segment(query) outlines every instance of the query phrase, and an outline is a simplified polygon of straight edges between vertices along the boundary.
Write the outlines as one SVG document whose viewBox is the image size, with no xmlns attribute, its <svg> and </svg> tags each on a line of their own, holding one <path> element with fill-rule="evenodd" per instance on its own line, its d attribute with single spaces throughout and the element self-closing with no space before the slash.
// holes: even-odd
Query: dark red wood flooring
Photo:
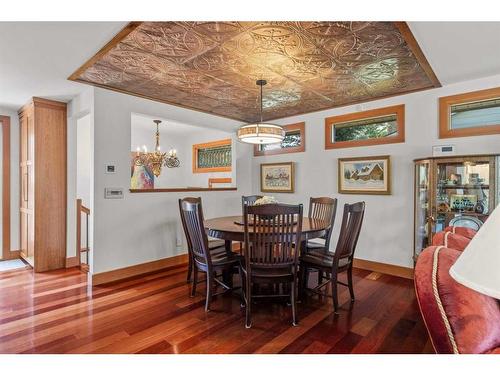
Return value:
<svg viewBox="0 0 500 375">
<path fill-rule="evenodd" d="M 237 296 L 229 294 L 217 297 L 212 304 L 212 311 L 204 313 L 204 284 L 199 285 L 197 297 L 189 298 L 189 285 L 185 283 L 186 267 L 177 267 L 160 272 L 94 288 L 89 292 L 86 276 L 75 269 L 36 274 L 29 270 L 0 272 L 0 353 L 431 353 L 432 349 L 415 298 L 412 281 L 356 269 L 354 275 L 356 302 L 351 305 L 347 289 L 339 285 L 340 314 L 333 314 L 331 300 L 319 296 L 311 297 L 299 305 L 299 326 L 291 327 L 291 310 L 284 302 L 260 301 L 253 309 L 253 325 L 251 329 L 244 328 L 244 311 Z"/>
</svg>

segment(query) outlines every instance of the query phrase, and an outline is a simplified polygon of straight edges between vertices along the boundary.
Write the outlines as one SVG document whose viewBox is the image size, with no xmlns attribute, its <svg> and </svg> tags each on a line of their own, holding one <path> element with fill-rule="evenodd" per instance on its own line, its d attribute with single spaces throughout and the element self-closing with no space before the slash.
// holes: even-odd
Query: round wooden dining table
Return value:
<svg viewBox="0 0 500 375">
<path fill-rule="evenodd" d="M 241 216 L 232 216 L 213 218 L 204 221 L 204 226 L 209 236 L 215 238 L 225 240 L 226 249 L 231 250 L 231 241 L 244 242 L 244 233 L 245 229 L 243 224 L 243 217 Z M 324 236 L 330 223 L 326 220 L 315 219 L 307 217 L 303 217 L 302 228 L 302 241 L 306 241 L 312 239 Z"/>
</svg>

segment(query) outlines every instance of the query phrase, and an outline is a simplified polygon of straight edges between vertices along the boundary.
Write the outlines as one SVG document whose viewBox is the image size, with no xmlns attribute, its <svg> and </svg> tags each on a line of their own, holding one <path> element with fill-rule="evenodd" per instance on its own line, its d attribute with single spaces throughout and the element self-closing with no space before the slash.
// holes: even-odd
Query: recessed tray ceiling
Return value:
<svg viewBox="0 0 500 375">
<path fill-rule="evenodd" d="M 270 120 L 441 86 L 405 22 L 132 22 L 69 78 L 72 80 L 242 121 L 253 122 L 259 119 L 259 89 L 254 82 L 258 79 L 266 79 L 268 83 L 264 88 L 264 120 Z"/>
</svg>

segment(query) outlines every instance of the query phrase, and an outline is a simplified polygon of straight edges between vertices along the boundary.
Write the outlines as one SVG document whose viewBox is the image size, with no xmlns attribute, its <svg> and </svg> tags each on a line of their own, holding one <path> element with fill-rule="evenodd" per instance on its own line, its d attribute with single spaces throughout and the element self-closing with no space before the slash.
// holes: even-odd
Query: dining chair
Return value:
<svg viewBox="0 0 500 375">
<path fill-rule="evenodd" d="M 221 293 L 234 289 L 229 286 L 218 278 L 218 272 L 232 275 L 232 270 L 237 267 L 240 275 L 241 285 L 243 285 L 242 263 L 243 259 L 239 254 L 218 248 L 214 250 L 209 248 L 209 241 L 204 226 L 204 221 L 201 198 L 185 198 L 179 200 L 179 207 L 182 220 L 190 246 L 192 261 L 192 266 L 193 278 L 191 296 L 195 296 L 198 279 L 198 271 L 206 272 L 206 288 L 207 292 L 206 297 L 205 311 L 209 311 L 212 298 L 222 293 L 213 294 L 212 287 L 214 283 L 218 284 L 226 290 Z"/>
<path fill-rule="evenodd" d="M 328 252 L 329 250 L 331 237 L 333 230 L 336 216 L 337 204 L 337 199 L 328 197 L 310 197 L 308 217 L 310 219 L 329 221 L 329 225 L 324 235 L 320 237 L 308 240 L 303 247 L 303 252 L 315 251 Z M 318 284 L 323 282 L 323 273 L 318 271 Z M 309 274 L 304 276 L 308 279 Z M 306 273 L 310 272 L 306 268 Z"/>
<path fill-rule="evenodd" d="M 338 312 L 338 303 L 337 284 L 349 287 L 351 301 L 355 301 L 352 278 L 352 271 L 354 254 L 361 229 L 365 210 L 365 201 L 352 204 L 345 204 L 339 237 L 336 248 L 334 253 L 314 250 L 304 253 L 300 258 L 300 278 L 299 288 L 301 298 L 303 298 L 305 291 L 310 291 L 322 295 L 328 295 L 325 293 L 321 293 L 320 289 L 331 283 L 334 311 Z M 319 271 L 321 275 L 325 274 L 328 278 L 324 283 L 318 282 L 318 285 L 312 289 L 308 289 L 308 272 L 311 268 Z M 347 272 L 348 284 L 338 281 L 338 275 L 343 272 Z"/>
<path fill-rule="evenodd" d="M 255 202 L 263 197 L 262 195 L 251 195 L 249 196 L 242 196 L 242 216 L 244 213 L 244 209 L 245 205 L 252 206 L 256 203 Z M 239 244 L 240 252 L 241 254 L 243 251 L 243 243 L 240 242 Z"/>
<path fill-rule="evenodd" d="M 244 205 L 253 206 L 257 200 L 262 198 L 264 196 L 258 195 L 252 195 L 248 196 L 242 196 L 242 215 L 244 212 Z"/>
<path fill-rule="evenodd" d="M 329 226 L 324 235 L 316 239 L 307 241 L 305 251 L 313 249 L 321 249 L 328 252 L 332 231 L 333 231 L 337 207 L 337 199 L 328 197 L 310 197 L 308 219 L 315 219 L 329 222 Z"/>
<path fill-rule="evenodd" d="M 251 310 L 252 306 L 252 299 L 262 297 L 290 297 L 292 312 L 292 325 L 297 325 L 298 321 L 296 311 L 296 288 L 298 264 L 298 254 L 300 253 L 303 211 L 303 205 L 268 204 L 257 206 L 244 205 L 244 237 L 245 245 L 244 249 L 245 263 L 243 271 L 245 278 L 245 287 L 244 291 L 246 310 L 246 328 L 250 328 L 252 324 Z M 277 294 L 268 294 L 260 295 L 253 291 L 252 285 L 259 283 L 290 285 L 289 294 L 285 294 L 284 287 L 281 295 L 278 287 Z"/>
<path fill-rule="evenodd" d="M 179 205 L 181 221 L 184 233 L 186 240 L 188 251 L 188 262 L 187 283 L 191 283 L 192 274 L 194 266 L 193 261 L 192 244 L 191 244 L 183 214 L 182 215 L 181 201 L 183 200 L 179 200 Z M 225 243 L 223 240 L 209 239 L 209 248 L 213 255 L 215 256 L 226 251 L 225 247 Z M 183 198 L 187 201 L 195 202 L 200 198 Z"/>
</svg>

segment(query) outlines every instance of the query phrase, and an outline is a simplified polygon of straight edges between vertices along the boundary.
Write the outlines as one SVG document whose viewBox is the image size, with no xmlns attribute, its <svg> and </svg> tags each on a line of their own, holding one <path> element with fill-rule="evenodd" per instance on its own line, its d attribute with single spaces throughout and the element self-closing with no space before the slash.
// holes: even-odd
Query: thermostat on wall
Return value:
<svg viewBox="0 0 500 375">
<path fill-rule="evenodd" d="M 105 188 L 105 199 L 123 199 L 123 189 L 121 188 Z"/>
<path fill-rule="evenodd" d="M 436 157 L 440 156 L 444 156 L 455 155 L 456 151 L 455 150 L 455 146 L 453 145 L 440 145 L 436 146 L 433 146 L 433 150 L 432 155 Z"/>
<path fill-rule="evenodd" d="M 107 164 L 105 168 L 105 173 L 110 174 L 114 174 L 116 171 L 116 166 L 111 164 Z"/>
</svg>

